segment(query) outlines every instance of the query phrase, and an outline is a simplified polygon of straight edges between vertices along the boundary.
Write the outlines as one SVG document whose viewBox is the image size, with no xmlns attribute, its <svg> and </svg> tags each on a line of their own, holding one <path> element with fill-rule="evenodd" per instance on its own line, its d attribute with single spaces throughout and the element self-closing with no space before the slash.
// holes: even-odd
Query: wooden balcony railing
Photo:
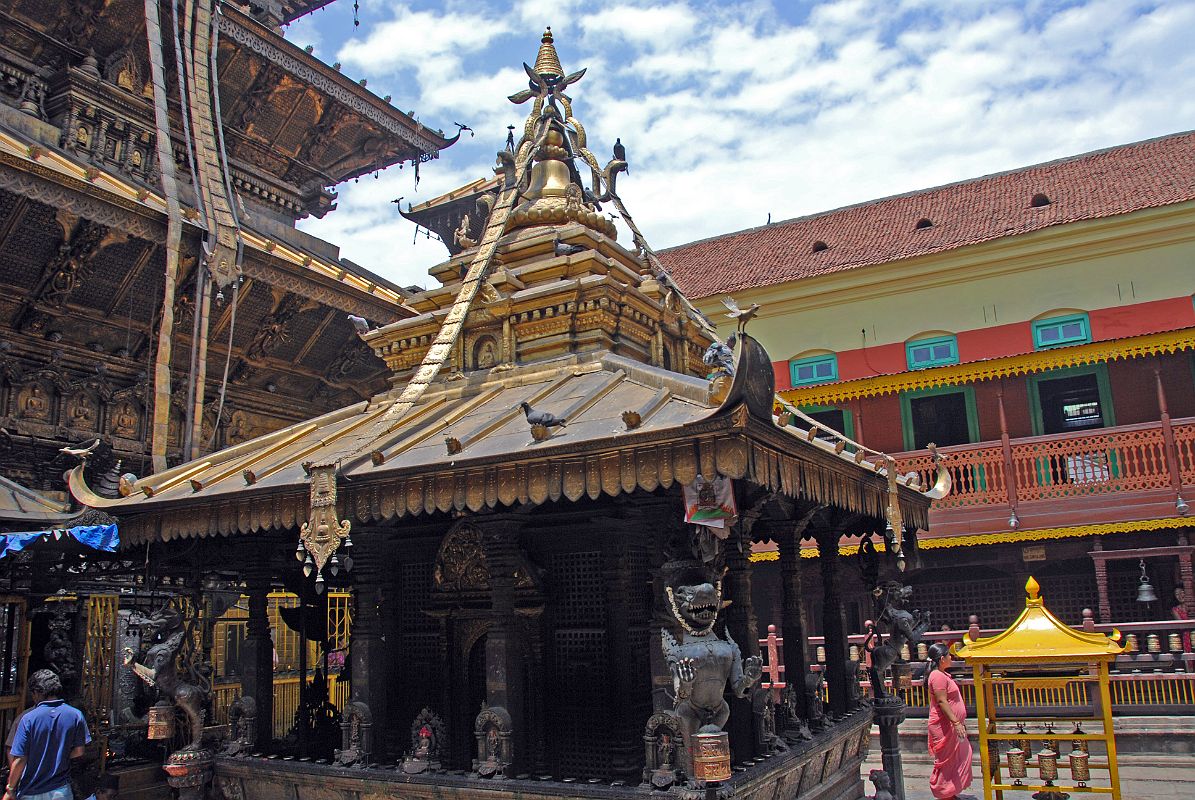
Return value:
<svg viewBox="0 0 1195 800">
<path fill-rule="evenodd" d="M 1131 651 L 1118 657 L 1111 669 L 1111 694 L 1115 715 L 1159 715 L 1195 713 L 1195 657 L 1190 640 L 1195 634 L 1195 619 L 1115 624 L 1086 624 L 1077 628 L 1109 633 L 1114 629 L 1120 630 Z M 1088 686 L 1079 680 L 1057 687 L 1027 690 L 1008 683 L 999 683 L 995 686 L 997 707 L 1003 711 L 1039 715 L 1090 707 L 1096 698 Z M 769 636 L 758 641 L 764 662 L 762 686 L 772 691 L 775 700 L 779 701 L 786 686 L 783 659 L 783 637 L 776 634 L 774 626 L 769 626 Z M 917 677 L 901 690 L 911 717 L 928 715 L 928 700 L 923 678 Z M 938 631 L 925 634 L 923 642 L 906 655 L 915 667 L 925 658 L 925 649 L 934 641 L 959 642 L 968 631 Z M 974 713 L 974 691 L 967 666 L 959 662 L 953 671 L 959 683 L 964 703 Z M 824 637 L 809 637 L 810 670 L 821 671 L 825 657 Z M 867 663 L 867 654 L 861 650 L 865 636 L 856 635 L 848 637 L 852 657 Z M 870 695 L 870 685 L 865 670 L 861 670 L 861 685 L 865 695 Z M 999 630 L 978 630 L 979 636 L 991 636 Z"/>
<path fill-rule="evenodd" d="M 948 496 L 935 502 L 935 508 L 962 508 L 983 505 L 1078 497 L 1123 491 L 1140 491 L 1195 484 L 1195 418 L 1183 418 L 1169 424 L 1173 433 L 1173 450 L 1168 456 L 1165 423 L 1161 422 L 1010 440 L 1007 451 L 1000 441 L 940 448 L 955 485 Z M 918 472 L 924 485 L 933 485 L 935 469 L 928 451 L 913 451 L 896 456 L 901 473 Z M 1015 495 L 1010 496 L 1010 487 L 1015 487 Z"/>
</svg>

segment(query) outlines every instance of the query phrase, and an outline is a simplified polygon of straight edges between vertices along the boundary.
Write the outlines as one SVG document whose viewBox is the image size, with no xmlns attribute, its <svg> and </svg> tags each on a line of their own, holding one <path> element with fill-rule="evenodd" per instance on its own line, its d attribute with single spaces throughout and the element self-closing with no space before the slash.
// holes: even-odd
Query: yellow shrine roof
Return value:
<svg viewBox="0 0 1195 800">
<path fill-rule="evenodd" d="M 955 655 L 970 662 L 1045 662 L 1054 663 L 1075 661 L 1110 660 L 1124 651 L 1124 646 L 1118 643 L 1121 634 L 1114 629 L 1112 636 L 1073 629 L 1059 620 L 1045 607 L 1044 600 L 1039 596 L 1040 586 L 1031 576 L 1026 585 L 1027 596 L 1025 609 L 1008 629 L 992 637 L 964 640 L 963 645 L 954 647 Z"/>
</svg>

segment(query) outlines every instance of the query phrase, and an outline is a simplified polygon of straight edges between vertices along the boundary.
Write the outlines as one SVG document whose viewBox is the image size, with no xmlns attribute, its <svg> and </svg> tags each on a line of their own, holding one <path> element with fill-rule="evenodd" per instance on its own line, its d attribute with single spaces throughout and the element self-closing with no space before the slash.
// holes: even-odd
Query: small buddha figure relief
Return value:
<svg viewBox="0 0 1195 800">
<path fill-rule="evenodd" d="M 112 417 L 112 432 L 116 435 L 125 438 L 136 438 L 139 427 L 139 417 L 135 405 L 130 401 L 126 400 L 117 405 Z"/>
<path fill-rule="evenodd" d="M 489 369 L 496 365 L 498 361 L 498 351 L 497 344 L 493 337 L 487 336 L 483 336 L 478 339 L 474 347 L 474 367 L 477 369 Z"/>
<path fill-rule="evenodd" d="M 50 404 L 44 388 L 39 384 L 33 384 L 28 389 L 20 405 L 20 416 L 25 419 L 44 422 L 49 421 L 50 417 Z"/>
<path fill-rule="evenodd" d="M 674 751 L 675 746 L 673 742 L 672 736 L 668 731 L 660 734 L 657 744 L 657 757 L 660 770 L 672 770 Z"/>
<path fill-rule="evenodd" d="M 134 149 L 131 155 L 130 162 L 133 167 L 138 169 L 141 168 L 143 156 L 140 150 Z"/>
<path fill-rule="evenodd" d="M 76 133 L 76 144 L 80 147 L 86 149 L 90 147 L 91 139 L 88 129 L 84 126 L 79 126 Z"/>
<path fill-rule="evenodd" d="M 75 396 L 71 401 L 67 416 L 67 425 L 78 430 L 93 431 L 98 429 L 98 410 L 95 402 L 90 395 L 83 393 Z"/>
<path fill-rule="evenodd" d="M 490 727 L 486 733 L 486 761 L 493 763 L 497 761 L 498 757 L 498 751 L 499 733 L 496 727 Z"/>
<path fill-rule="evenodd" d="M 420 728 L 418 738 L 418 745 L 415 750 L 415 757 L 419 759 L 426 759 L 430 756 L 433 739 L 433 735 L 430 726 L 425 725 Z"/>
</svg>

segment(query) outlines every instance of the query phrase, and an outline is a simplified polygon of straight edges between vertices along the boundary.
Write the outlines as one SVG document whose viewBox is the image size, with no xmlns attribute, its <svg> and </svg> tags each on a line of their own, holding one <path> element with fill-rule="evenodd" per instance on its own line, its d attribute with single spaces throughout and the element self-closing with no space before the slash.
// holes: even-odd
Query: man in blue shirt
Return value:
<svg viewBox="0 0 1195 800">
<path fill-rule="evenodd" d="M 11 748 L 11 771 L 2 800 L 74 800 L 70 785 L 71 760 L 81 757 L 91 738 L 82 713 L 61 699 L 62 685 L 57 673 L 44 669 L 34 673 L 30 680 L 30 690 L 36 705 L 21 718 Z"/>
</svg>

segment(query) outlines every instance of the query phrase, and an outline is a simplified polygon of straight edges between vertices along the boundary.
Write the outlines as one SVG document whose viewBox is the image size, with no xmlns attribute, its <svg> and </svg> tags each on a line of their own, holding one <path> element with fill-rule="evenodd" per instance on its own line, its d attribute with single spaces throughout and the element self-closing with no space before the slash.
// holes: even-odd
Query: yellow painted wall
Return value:
<svg viewBox="0 0 1195 800">
<path fill-rule="evenodd" d="M 954 251 L 849 270 L 825 276 L 734 293 L 740 305 L 759 302 L 763 309 L 748 328 L 775 360 L 785 360 L 813 350 L 843 351 L 910 340 L 928 331 L 962 331 L 1028 321 L 1058 309 L 1094 310 L 1195 294 L 1195 201 L 1106 219 L 1066 224 L 1024 235 L 964 247 Z M 726 334 L 732 331 L 717 296 L 696 302 Z"/>
</svg>

